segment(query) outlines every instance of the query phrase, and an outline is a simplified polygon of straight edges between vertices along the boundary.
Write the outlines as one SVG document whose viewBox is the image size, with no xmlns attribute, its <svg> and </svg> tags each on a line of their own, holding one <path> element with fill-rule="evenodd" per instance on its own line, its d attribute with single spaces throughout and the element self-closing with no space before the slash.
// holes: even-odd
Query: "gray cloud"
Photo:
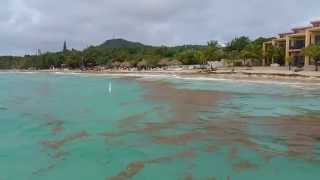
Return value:
<svg viewBox="0 0 320 180">
<path fill-rule="evenodd" d="M 35 52 L 38 47 L 45 51 L 53 51 L 61 49 L 63 40 L 67 40 L 70 47 L 81 49 L 93 44 L 98 44 L 107 39 L 115 37 L 138 41 L 154 45 L 173 45 L 191 43 L 203 44 L 207 41 L 215 39 L 224 42 L 229 40 L 236 36 L 247 35 L 253 38 L 260 36 L 272 36 L 279 32 L 288 31 L 291 27 L 307 24 L 310 20 L 317 19 L 320 4 L 318 0 L 243 0 L 203 0 L 199 1 L 193 0 L 124 0 L 2 0 L 0 8 L 0 55 L 17 54 L 21 55 Z"/>
</svg>

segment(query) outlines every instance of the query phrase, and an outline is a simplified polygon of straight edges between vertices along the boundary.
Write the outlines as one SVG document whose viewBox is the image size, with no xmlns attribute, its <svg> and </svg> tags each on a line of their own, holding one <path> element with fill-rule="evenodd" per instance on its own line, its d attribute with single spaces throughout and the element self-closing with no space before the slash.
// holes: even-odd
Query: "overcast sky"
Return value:
<svg viewBox="0 0 320 180">
<path fill-rule="evenodd" d="M 38 47 L 43 51 L 55 51 L 62 48 L 63 41 L 67 40 L 69 48 L 81 49 L 91 45 L 97 45 L 110 38 L 121 38 L 153 45 L 172 45 L 193 43 L 198 44 L 204 44 L 209 40 L 228 41 L 236 36 L 246 35 L 252 38 L 260 36 L 271 36 L 289 29 L 294 26 L 306 25 L 310 20 L 319 19 L 320 15 L 320 0 L 315 0 L 1 0 L 0 13 L 0 56 L 9 54 L 22 55 L 35 52 Z"/>
</svg>

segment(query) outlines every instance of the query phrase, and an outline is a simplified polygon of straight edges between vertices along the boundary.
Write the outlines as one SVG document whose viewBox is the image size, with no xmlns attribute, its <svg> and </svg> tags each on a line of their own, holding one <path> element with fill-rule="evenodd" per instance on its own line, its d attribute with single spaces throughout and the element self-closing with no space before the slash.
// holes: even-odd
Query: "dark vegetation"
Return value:
<svg viewBox="0 0 320 180">
<path fill-rule="evenodd" d="M 154 67 L 166 65 L 171 63 L 174 64 L 180 63 L 185 65 L 196 64 L 204 64 L 208 61 L 219 61 L 222 59 L 228 59 L 232 61 L 241 59 L 245 61 L 247 59 L 253 60 L 256 65 L 260 65 L 262 57 L 262 43 L 269 40 L 265 38 L 259 38 L 253 41 L 248 38 L 243 36 L 232 40 L 223 47 L 216 41 L 209 41 L 207 45 L 189 45 L 170 47 L 163 46 L 157 47 L 146 45 L 136 42 L 132 42 L 122 39 L 114 39 L 106 41 L 100 45 L 96 46 L 91 46 L 81 51 L 67 48 L 67 42 L 63 43 L 62 51 L 58 52 L 39 53 L 36 55 L 26 55 L 22 57 L 18 56 L 0 56 L 0 69 L 48 69 L 53 67 L 60 68 L 68 68 L 72 69 L 79 68 L 88 68 L 96 66 L 112 67 L 123 66 L 129 67 L 144 66 Z"/>
</svg>

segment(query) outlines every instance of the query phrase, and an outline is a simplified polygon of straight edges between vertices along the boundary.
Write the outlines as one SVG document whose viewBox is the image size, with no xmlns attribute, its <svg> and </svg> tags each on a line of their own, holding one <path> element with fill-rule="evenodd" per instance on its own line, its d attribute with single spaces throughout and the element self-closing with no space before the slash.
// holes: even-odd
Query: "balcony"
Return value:
<svg viewBox="0 0 320 180">
<path fill-rule="evenodd" d="M 301 49 L 305 47 L 305 41 L 303 40 L 297 40 L 293 41 L 293 42 L 290 47 L 291 50 L 297 49 Z"/>
<path fill-rule="evenodd" d="M 290 50 L 298 49 L 302 49 L 306 47 L 303 45 L 302 47 L 302 45 L 300 46 L 290 46 Z"/>
</svg>

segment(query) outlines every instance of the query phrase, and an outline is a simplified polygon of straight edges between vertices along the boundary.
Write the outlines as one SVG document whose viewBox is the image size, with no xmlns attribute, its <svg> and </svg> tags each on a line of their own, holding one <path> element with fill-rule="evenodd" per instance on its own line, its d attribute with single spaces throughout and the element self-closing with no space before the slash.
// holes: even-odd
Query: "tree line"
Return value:
<svg viewBox="0 0 320 180">
<path fill-rule="evenodd" d="M 244 62 L 249 59 L 256 65 L 261 65 L 263 56 L 262 53 L 262 44 L 271 39 L 261 37 L 251 41 L 248 37 L 242 36 L 233 39 L 224 46 L 222 46 L 216 41 L 209 41 L 205 46 L 195 45 L 191 45 L 171 47 L 161 46 L 162 47 L 142 46 L 138 46 L 122 47 L 118 48 L 105 46 L 91 46 L 81 51 L 74 49 L 68 49 L 65 41 L 61 52 L 51 52 L 35 55 L 26 55 L 22 57 L 18 56 L 0 56 L 0 69 L 48 69 L 52 67 L 61 68 L 65 67 L 70 69 L 87 68 L 97 66 L 103 66 L 112 67 L 124 65 L 128 67 L 146 66 L 151 67 L 155 67 L 178 62 L 184 65 L 199 64 L 205 64 L 209 61 L 219 61 L 222 59 L 227 59 L 233 62 L 240 59 L 244 61 Z"/>
</svg>

